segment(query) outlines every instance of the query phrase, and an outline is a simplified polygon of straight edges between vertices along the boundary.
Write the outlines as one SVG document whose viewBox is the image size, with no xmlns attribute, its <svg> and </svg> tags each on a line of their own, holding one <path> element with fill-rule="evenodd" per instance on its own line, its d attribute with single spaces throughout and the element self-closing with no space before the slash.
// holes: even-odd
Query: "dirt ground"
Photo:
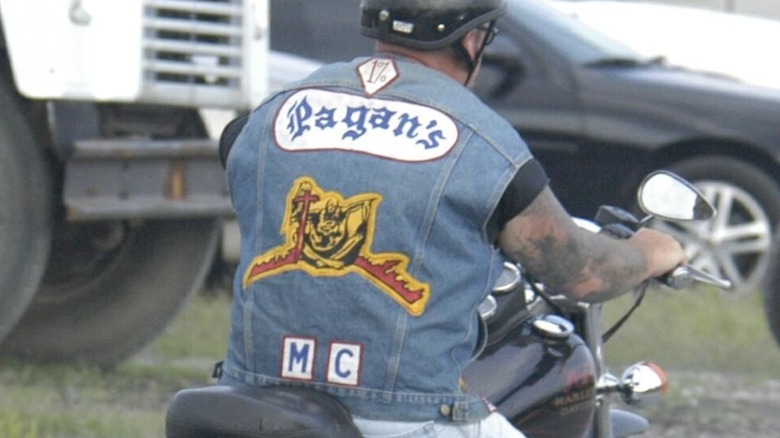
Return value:
<svg viewBox="0 0 780 438">
<path fill-rule="evenodd" d="M 780 380 L 763 380 L 712 373 L 695 374 L 691 372 L 672 372 L 668 374 L 670 385 L 675 386 L 658 406 L 649 411 L 645 411 L 651 422 L 651 431 L 645 436 L 657 438 L 776 437 L 780 436 Z"/>
</svg>

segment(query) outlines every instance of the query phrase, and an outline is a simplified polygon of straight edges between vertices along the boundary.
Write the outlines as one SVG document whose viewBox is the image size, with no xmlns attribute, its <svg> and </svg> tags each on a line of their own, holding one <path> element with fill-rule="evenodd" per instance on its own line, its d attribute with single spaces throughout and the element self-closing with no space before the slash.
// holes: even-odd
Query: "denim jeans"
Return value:
<svg viewBox="0 0 780 438">
<path fill-rule="evenodd" d="M 399 422 L 368 420 L 360 418 L 354 418 L 355 423 L 365 438 L 482 438 L 526 438 L 523 434 L 512 426 L 501 414 L 493 413 L 482 421 L 475 423 L 461 424 L 430 422 Z"/>
</svg>

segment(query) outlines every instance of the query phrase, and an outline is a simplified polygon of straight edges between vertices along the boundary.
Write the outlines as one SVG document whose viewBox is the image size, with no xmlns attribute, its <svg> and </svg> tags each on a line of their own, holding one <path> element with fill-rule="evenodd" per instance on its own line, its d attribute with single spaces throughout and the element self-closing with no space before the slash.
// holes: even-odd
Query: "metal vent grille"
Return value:
<svg viewBox="0 0 780 438">
<path fill-rule="evenodd" d="M 144 93 L 147 101 L 158 101 L 162 103 L 193 105 L 219 105 L 236 97 L 231 95 L 231 89 L 239 96 L 243 88 L 244 74 L 242 70 L 242 59 L 247 36 L 245 29 L 243 0 L 145 0 L 144 19 L 143 71 Z"/>
</svg>

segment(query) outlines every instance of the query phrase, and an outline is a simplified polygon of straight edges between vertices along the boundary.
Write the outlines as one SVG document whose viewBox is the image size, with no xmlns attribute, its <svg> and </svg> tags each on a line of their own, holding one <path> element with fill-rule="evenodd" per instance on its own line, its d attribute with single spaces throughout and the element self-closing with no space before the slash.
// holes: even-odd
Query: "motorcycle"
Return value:
<svg viewBox="0 0 780 438">
<path fill-rule="evenodd" d="M 484 351 L 464 372 L 463 378 L 470 390 L 483 396 L 528 437 L 575 437 L 618 438 L 640 434 L 648 430 L 650 422 L 639 414 L 613 407 L 612 400 L 618 394 L 626 404 L 639 408 L 657 403 L 668 382 L 663 371 L 656 363 L 644 361 L 628 367 L 619 378 L 610 372 L 605 361 L 604 344 L 623 324 L 641 303 L 647 284 L 640 287 L 633 306 L 610 329 L 602 331 L 601 305 L 577 302 L 549 293 L 517 264 L 506 263 L 501 277 L 491 293 L 480 306 L 479 311 L 487 326 L 488 340 Z M 166 416 L 166 438 L 273 437 L 357 438 L 361 436 L 348 413 L 337 400 L 324 393 L 301 387 L 241 387 L 214 386 L 180 390 L 172 399 Z M 581 227 L 617 238 L 626 238 L 655 218 L 678 221 L 707 220 L 714 216 L 715 210 L 692 185 L 672 173 L 660 171 L 648 176 L 641 185 L 638 194 L 639 206 L 647 216 L 641 220 L 616 207 L 601 207 L 594 221 L 577 220 Z M 681 266 L 658 281 L 673 289 L 683 289 L 698 281 L 725 289 L 732 287 L 730 283 L 689 266 Z"/>
</svg>

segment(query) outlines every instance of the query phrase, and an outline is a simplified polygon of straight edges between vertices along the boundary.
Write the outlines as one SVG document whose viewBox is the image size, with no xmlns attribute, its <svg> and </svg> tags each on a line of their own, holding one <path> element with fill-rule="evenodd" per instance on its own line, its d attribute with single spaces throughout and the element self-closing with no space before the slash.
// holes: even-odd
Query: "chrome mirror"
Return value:
<svg viewBox="0 0 780 438">
<path fill-rule="evenodd" d="M 664 219 L 673 220 L 704 220 L 711 219 L 715 214 L 715 209 L 703 195 L 691 184 L 677 175 L 667 171 L 657 171 L 646 177 L 640 187 L 638 194 L 638 201 L 641 208 L 645 213 Z"/>
</svg>

